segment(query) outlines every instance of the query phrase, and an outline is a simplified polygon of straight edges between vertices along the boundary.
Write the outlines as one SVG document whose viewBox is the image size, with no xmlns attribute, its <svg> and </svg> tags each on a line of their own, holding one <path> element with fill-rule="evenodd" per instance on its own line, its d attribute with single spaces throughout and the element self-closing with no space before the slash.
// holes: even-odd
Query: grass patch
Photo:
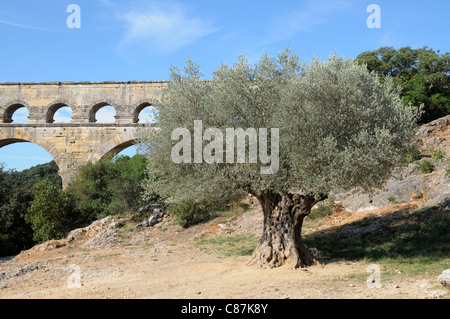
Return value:
<svg viewBox="0 0 450 319">
<path fill-rule="evenodd" d="M 333 214 L 334 212 L 343 211 L 343 207 L 335 202 L 333 197 L 331 197 L 320 203 L 314 208 L 313 208 L 308 216 L 309 219 L 314 220 L 318 220 L 329 216 Z"/>
<path fill-rule="evenodd" d="M 329 258 L 333 258 L 382 264 L 393 271 L 397 269 L 406 274 L 413 274 L 424 273 L 435 274 L 439 273 L 444 269 L 450 268 L 450 215 L 439 207 L 435 207 L 414 211 L 408 209 L 396 211 L 387 216 L 369 216 L 363 219 L 344 226 L 340 226 L 306 235 L 304 241 L 310 247 L 315 247 Z"/>
<path fill-rule="evenodd" d="M 447 156 L 446 152 L 441 149 L 435 149 L 431 147 L 432 148 L 427 148 L 426 151 L 428 151 L 433 160 L 434 160 L 437 162 L 438 162 L 446 158 Z"/>
<path fill-rule="evenodd" d="M 419 167 L 420 171 L 424 174 L 428 174 L 434 171 L 434 167 L 430 161 L 426 160 L 422 160 L 419 165 Z"/>
<path fill-rule="evenodd" d="M 231 235 L 229 236 L 220 236 L 212 238 L 207 238 L 201 237 L 197 239 L 196 244 L 199 249 L 203 251 L 215 253 L 222 257 L 232 257 L 247 256 L 251 256 L 256 247 L 259 237 L 252 235 Z"/>
<path fill-rule="evenodd" d="M 395 197 L 391 196 L 389 198 L 388 196 L 388 201 L 391 203 L 396 203 L 397 201 Z"/>
<path fill-rule="evenodd" d="M 404 160 L 405 161 L 405 165 L 407 165 L 416 161 L 420 159 L 420 157 L 421 159 L 419 147 L 416 146 L 412 147 L 406 152 Z"/>
<path fill-rule="evenodd" d="M 177 218 L 177 223 L 185 228 L 198 224 L 210 221 L 215 218 L 222 217 L 226 218 L 235 216 L 248 210 L 249 205 L 243 202 L 239 199 L 236 199 L 229 202 L 217 203 L 208 203 L 202 204 L 187 202 L 179 203 L 168 207 L 168 211 Z"/>
<path fill-rule="evenodd" d="M 226 204 L 220 205 L 215 206 L 211 208 L 210 213 L 212 218 L 228 218 L 237 216 L 243 213 L 249 209 L 249 205 L 248 204 L 238 200 L 234 200 Z"/>
</svg>

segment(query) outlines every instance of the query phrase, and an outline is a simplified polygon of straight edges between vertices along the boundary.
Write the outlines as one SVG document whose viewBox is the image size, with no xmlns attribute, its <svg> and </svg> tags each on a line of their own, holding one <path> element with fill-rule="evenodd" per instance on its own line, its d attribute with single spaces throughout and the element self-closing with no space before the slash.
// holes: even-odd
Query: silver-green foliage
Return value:
<svg viewBox="0 0 450 319">
<path fill-rule="evenodd" d="M 357 186 L 368 189 L 381 186 L 396 165 L 401 162 L 415 130 L 418 113 L 417 108 L 410 107 L 404 108 L 400 98 L 400 88 L 395 88 L 389 77 L 382 86 L 376 75 L 351 60 L 332 55 L 325 61 L 316 59 L 307 64 L 301 63 L 296 55 L 287 49 L 274 58 L 264 54 L 256 65 L 251 65 L 242 56 L 232 66 L 222 64 L 216 68 L 210 81 L 204 80 L 197 64 L 188 60 L 183 72 L 176 68 L 171 68 L 171 79 L 158 107 L 159 130 L 144 129 L 141 138 L 142 146 L 149 159 L 148 173 L 150 177 L 145 186 L 148 194 L 157 193 L 176 202 L 188 200 L 198 202 L 228 198 L 237 194 L 252 193 L 257 195 L 268 190 L 281 193 L 297 190 L 313 194 L 326 194 L 332 191 L 345 191 Z M 260 164 L 187 164 L 174 164 L 171 160 L 171 150 L 176 141 L 171 141 L 171 132 L 176 128 L 188 128 L 192 133 L 194 120 L 202 120 L 204 129 L 208 127 L 224 128 L 280 128 L 280 166 L 278 172 L 272 175 L 260 175 Z"/>
</svg>

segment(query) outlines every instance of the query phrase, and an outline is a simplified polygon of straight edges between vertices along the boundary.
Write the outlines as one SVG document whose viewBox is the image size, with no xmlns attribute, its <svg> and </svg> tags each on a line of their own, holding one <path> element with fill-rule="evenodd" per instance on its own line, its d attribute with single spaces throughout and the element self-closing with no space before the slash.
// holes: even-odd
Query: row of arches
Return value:
<svg viewBox="0 0 450 319">
<path fill-rule="evenodd" d="M 101 102 L 92 107 L 89 113 L 89 123 L 116 123 L 116 113 L 115 108 L 106 102 Z M 48 108 L 45 118 L 45 123 L 68 123 L 72 122 L 73 114 L 72 110 L 66 103 L 55 103 Z M 3 117 L 3 123 L 10 123 L 21 124 L 28 123 L 29 110 L 25 104 L 17 103 L 11 105 L 6 108 Z M 134 110 L 133 115 L 132 123 L 154 123 L 157 110 L 151 103 L 146 102 L 141 104 Z"/>
</svg>

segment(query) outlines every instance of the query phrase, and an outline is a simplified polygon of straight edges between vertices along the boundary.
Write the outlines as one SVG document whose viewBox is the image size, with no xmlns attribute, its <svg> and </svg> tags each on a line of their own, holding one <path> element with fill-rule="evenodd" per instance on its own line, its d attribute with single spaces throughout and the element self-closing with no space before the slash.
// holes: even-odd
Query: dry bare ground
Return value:
<svg viewBox="0 0 450 319">
<path fill-rule="evenodd" d="M 286 267 L 269 270 L 261 270 L 245 265 L 250 256 L 225 256 L 222 252 L 202 243 L 239 236 L 252 236 L 259 231 L 262 215 L 257 206 L 251 206 L 249 210 L 237 217 L 223 217 L 186 229 L 182 228 L 169 219 L 153 227 L 135 228 L 136 222 L 130 221 L 115 224 L 109 219 L 103 224 L 71 241 L 64 240 L 48 242 L 21 253 L 13 259 L 0 261 L 0 298 L 196 298 L 233 298 L 310 299 L 337 298 L 341 299 L 366 298 L 376 299 L 431 298 L 448 298 L 448 291 L 438 284 L 436 275 L 424 274 L 408 276 L 402 274 L 385 276 L 381 267 L 380 280 L 381 288 L 370 288 L 366 281 L 371 274 L 366 271 L 369 264 L 362 262 L 328 261 L 322 265 L 314 266 L 304 270 L 292 270 Z M 326 219 L 319 227 L 321 231 L 358 220 L 374 212 L 360 212 L 351 215 L 343 214 Z M 384 210 L 379 214 L 389 214 L 389 210 Z M 317 227 L 306 231 L 318 231 Z"/>
</svg>

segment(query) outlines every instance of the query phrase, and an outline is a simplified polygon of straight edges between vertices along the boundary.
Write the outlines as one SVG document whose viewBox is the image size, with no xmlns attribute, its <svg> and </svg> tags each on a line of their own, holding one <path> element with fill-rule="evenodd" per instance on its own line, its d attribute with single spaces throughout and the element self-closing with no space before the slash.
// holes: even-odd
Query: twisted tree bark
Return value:
<svg viewBox="0 0 450 319">
<path fill-rule="evenodd" d="M 275 193 L 267 191 L 256 197 L 261 205 L 264 215 L 264 227 L 263 234 L 248 264 L 255 265 L 259 268 L 273 268 L 281 266 L 287 263 L 293 269 L 310 266 L 319 263 L 311 254 L 302 240 L 301 233 L 304 218 L 311 212 L 311 208 L 318 202 L 328 197 L 322 194 L 317 195 L 313 195 L 294 193 Z"/>
</svg>

